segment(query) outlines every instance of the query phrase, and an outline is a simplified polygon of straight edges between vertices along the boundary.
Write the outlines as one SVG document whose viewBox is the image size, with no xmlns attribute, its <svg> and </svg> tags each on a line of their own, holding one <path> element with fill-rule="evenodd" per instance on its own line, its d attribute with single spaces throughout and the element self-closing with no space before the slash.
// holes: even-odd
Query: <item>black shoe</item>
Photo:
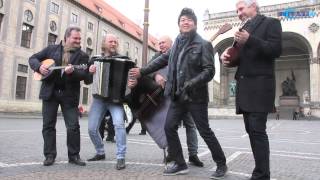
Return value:
<svg viewBox="0 0 320 180">
<path fill-rule="evenodd" d="M 173 157 L 172 159 L 169 155 L 167 157 L 166 155 L 165 162 L 167 162 L 168 163 L 173 161 Z"/>
<path fill-rule="evenodd" d="M 115 167 L 118 171 L 119 170 L 125 169 L 125 159 L 117 159 L 117 163 Z"/>
<path fill-rule="evenodd" d="M 191 155 L 193 156 L 189 156 L 189 160 L 190 164 L 200 167 L 203 167 L 204 166 L 203 162 L 200 161 L 197 155 Z"/>
<path fill-rule="evenodd" d="M 227 166 L 225 165 L 221 165 L 223 166 L 218 166 L 216 170 L 211 176 L 210 178 L 213 179 L 220 179 L 224 178 L 224 177 L 226 174 L 228 170 Z"/>
<path fill-rule="evenodd" d="M 100 154 L 96 154 L 95 156 L 87 160 L 88 161 L 94 161 L 105 160 L 105 154 L 99 155 Z"/>
<path fill-rule="evenodd" d="M 146 132 L 144 131 L 142 131 L 138 134 L 141 135 L 146 135 Z"/>
<path fill-rule="evenodd" d="M 180 165 L 179 165 L 176 163 L 175 163 L 170 167 L 169 167 L 166 169 L 165 170 L 163 173 L 164 176 L 169 176 L 178 175 L 187 174 L 189 172 L 188 167 L 186 164 Z"/>
<path fill-rule="evenodd" d="M 126 130 L 126 134 L 129 134 L 130 130 L 131 129 L 127 127 Z"/>
<path fill-rule="evenodd" d="M 53 157 L 49 156 L 48 158 L 47 156 L 43 163 L 44 166 L 50 166 L 54 164 L 55 160 Z"/>
<path fill-rule="evenodd" d="M 69 163 L 72 164 L 80 166 L 84 166 L 87 164 L 85 162 L 80 159 L 80 157 L 71 157 L 73 158 L 69 158 Z"/>
<path fill-rule="evenodd" d="M 110 136 L 107 136 L 106 139 L 107 142 L 115 142 L 114 138 Z"/>
</svg>

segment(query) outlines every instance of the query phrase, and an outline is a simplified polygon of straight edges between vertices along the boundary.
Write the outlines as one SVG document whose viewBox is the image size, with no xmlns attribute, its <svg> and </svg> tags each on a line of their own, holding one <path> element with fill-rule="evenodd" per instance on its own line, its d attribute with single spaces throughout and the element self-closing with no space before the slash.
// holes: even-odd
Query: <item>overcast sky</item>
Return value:
<svg viewBox="0 0 320 180">
<path fill-rule="evenodd" d="M 175 38 L 179 32 L 177 23 L 179 14 L 182 8 L 187 7 L 194 9 L 198 19 L 198 30 L 199 34 L 203 34 L 203 24 L 202 26 L 203 15 L 206 9 L 208 9 L 210 13 L 215 13 L 235 10 L 235 3 L 238 0 L 223 0 L 218 2 L 217 0 L 149 0 L 149 10 L 150 8 L 149 17 L 149 32 L 156 37 L 163 35 L 168 35 L 173 38 Z M 145 0 L 104 0 L 109 4 L 122 13 L 137 24 L 142 27 L 143 26 L 144 12 L 144 4 Z M 260 6 L 290 2 L 295 0 L 257 0 Z"/>
<path fill-rule="evenodd" d="M 238 0 L 223 0 L 218 2 L 218 0 L 149 0 L 149 33 L 158 38 L 163 35 L 169 35 L 173 40 L 177 36 L 179 32 L 178 25 L 178 17 L 181 11 L 185 7 L 189 7 L 193 9 L 196 14 L 198 21 L 198 33 L 204 36 L 203 25 L 202 21 L 205 10 L 208 9 L 210 13 L 215 13 L 235 10 L 235 4 Z M 145 0 L 104 0 L 109 4 L 133 21 L 140 26 L 143 27 L 144 13 L 144 4 Z M 296 1 L 294 0 L 258 0 L 259 6 L 278 4 Z M 216 67 L 216 74 L 213 78 L 220 83 L 220 69 Z M 215 66 L 219 67 L 219 59 L 216 55 L 215 60 Z"/>
</svg>

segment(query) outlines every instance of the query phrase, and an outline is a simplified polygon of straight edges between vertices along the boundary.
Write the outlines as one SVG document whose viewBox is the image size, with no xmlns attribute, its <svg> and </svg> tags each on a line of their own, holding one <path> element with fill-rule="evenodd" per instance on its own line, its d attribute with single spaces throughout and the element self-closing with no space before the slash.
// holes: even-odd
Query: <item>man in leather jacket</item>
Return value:
<svg viewBox="0 0 320 180">
<path fill-rule="evenodd" d="M 226 160 L 224 153 L 218 141 L 213 132 L 210 128 L 208 120 L 208 103 L 209 99 L 208 90 L 208 82 L 214 77 L 214 61 L 213 48 L 210 42 L 203 40 L 201 36 L 196 33 L 196 27 L 197 19 L 192 9 L 188 8 L 184 8 L 179 16 L 178 21 L 180 32 L 175 41 L 171 49 L 166 53 L 161 55 L 146 67 L 140 69 L 136 68 L 131 69 L 129 75 L 137 78 L 158 70 L 168 65 L 168 78 L 165 87 L 165 96 L 169 96 L 171 100 L 171 104 L 166 119 L 165 131 L 169 148 L 169 154 L 173 156 L 175 164 L 164 171 L 164 175 L 170 175 L 185 174 L 189 171 L 184 159 L 182 149 L 177 130 L 182 118 L 185 113 L 190 113 L 201 136 L 209 147 L 213 159 L 217 165 L 216 171 L 212 174 L 212 178 L 222 178 L 227 171 Z M 129 82 L 128 86 L 134 86 L 136 81 Z"/>
</svg>

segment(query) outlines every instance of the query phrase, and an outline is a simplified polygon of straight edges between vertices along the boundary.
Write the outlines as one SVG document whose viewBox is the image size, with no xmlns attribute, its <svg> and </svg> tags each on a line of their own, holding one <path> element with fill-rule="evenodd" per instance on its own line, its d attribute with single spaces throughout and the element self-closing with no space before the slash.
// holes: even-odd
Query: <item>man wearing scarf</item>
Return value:
<svg viewBox="0 0 320 180">
<path fill-rule="evenodd" d="M 48 166 L 53 165 L 57 154 L 56 145 L 56 130 L 55 126 L 57 121 L 57 113 L 59 105 L 60 105 L 67 129 L 67 142 L 69 163 L 81 166 L 87 165 L 81 160 L 79 155 L 80 149 L 80 131 L 78 110 L 80 91 L 80 81 L 84 80 L 86 84 L 92 83 L 92 76 L 86 69 L 76 69 L 71 65 L 87 64 L 89 59 L 88 55 L 82 51 L 80 46 L 81 38 L 80 28 L 76 27 L 70 27 L 65 30 L 64 42 L 56 45 L 51 45 L 39 52 L 33 55 L 29 59 L 30 67 L 35 71 L 40 73 L 43 75 L 49 75 L 46 79 L 42 80 L 42 83 L 39 96 L 42 102 L 43 127 L 42 131 L 44 142 L 44 153 L 45 159 L 43 163 L 44 166 Z M 53 59 L 56 66 L 67 66 L 63 69 L 50 72 L 47 65 L 40 63 L 47 59 Z"/>
<path fill-rule="evenodd" d="M 178 22 L 180 33 L 177 37 L 171 49 L 166 53 L 161 55 L 146 67 L 140 69 L 134 68 L 130 70 L 129 75 L 137 78 L 158 70 L 168 65 L 168 72 L 167 81 L 165 85 L 165 96 L 169 96 L 171 100 L 171 104 L 166 118 L 165 131 L 168 143 L 170 154 L 174 158 L 175 164 L 164 171 L 164 175 L 171 175 L 186 174 L 188 171 L 188 167 L 184 159 L 181 145 L 177 131 L 179 125 L 184 114 L 190 113 L 202 138 L 203 138 L 211 152 L 213 160 L 217 163 L 217 170 L 212 174 L 211 178 L 222 178 L 227 171 L 226 160 L 224 153 L 218 141 L 213 132 L 210 128 L 208 120 L 208 103 L 209 99 L 208 90 L 208 82 L 214 77 L 214 61 L 213 48 L 210 42 L 203 40 L 201 36 L 197 34 L 196 29 L 197 19 L 192 9 L 188 8 L 184 8 L 179 15 Z M 135 85 L 136 81 L 128 82 L 129 87 Z"/>
</svg>

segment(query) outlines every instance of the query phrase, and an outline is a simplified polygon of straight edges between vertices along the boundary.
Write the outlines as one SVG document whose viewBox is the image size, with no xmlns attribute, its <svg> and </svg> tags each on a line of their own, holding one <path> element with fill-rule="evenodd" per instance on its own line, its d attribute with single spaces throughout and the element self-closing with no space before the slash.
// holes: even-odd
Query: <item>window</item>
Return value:
<svg viewBox="0 0 320 180">
<path fill-rule="evenodd" d="M 93 49 L 89 48 L 86 48 L 86 52 L 90 57 L 92 55 Z"/>
<path fill-rule="evenodd" d="M 48 35 L 48 45 L 54 45 L 56 43 L 57 35 L 50 33 Z"/>
<path fill-rule="evenodd" d="M 33 27 L 29 25 L 24 23 L 22 27 L 21 45 L 23 47 L 30 48 L 30 44 L 31 40 L 32 32 Z"/>
<path fill-rule="evenodd" d="M 125 45 L 125 49 L 129 49 L 130 46 L 128 41 L 127 43 L 126 41 Z"/>
<path fill-rule="evenodd" d="M 129 50 L 130 46 L 129 42 L 125 42 L 125 43 L 124 47 L 126 56 L 128 56 L 129 58 L 130 53 L 129 55 Z"/>
<path fill-rule="evenodd" d="M 50 21 L 50 29 L 53 33 L 54 32 L 57 30 L 57 25 L 55 21 Z"/>
<path fill-rule="evenodd" d="M 24 13 L 24 17 L 27 22 L 31 22 L 33 19 L 33 14 L 30 10 L 26 10 Z"/>
<path fill-rule="evenodd" d="M 18 65 L 18 72 L 27 73 L 28 73 L 28 66 L 27 65 L 19 64 Z"/>
<path fill-rule="evenodd" d="M 53 2 L 51 2 L 50 7 L 50 11 L 57 14 L 59 13 L 59 5 Z"/>
<path fill-rule="evenodd" d="M 138 55 L 139 51 L 139 48 L 137 47 L 135 47 L 135 55 Z"/>
<path fill-rule="evenodd" d="M 76 14 L 72 13 L 72 15 L 71 19 L 72 23 L 77 23 L 78 21 L 78 16 Z"/>
<path fill-rule="evenodd" d="M 87 105 L 88 103 L 88 88 L 84 87 L 83 88 L 83 95 L 82 104 L 83 104 Z"/>
<path fill-rule="evenodd" d="M 89 22 L 88 23 L 88 30 L 93 31 L 93 23 Z"/>
<path fill-rule="evenodd" d="M 107 35 L 107 31 L 105 30 L 103 30 L 102 33 L 102 37 L 105 37 Z"/>
<path fill-rule="evenodd" d="M 90 46 L 92 45 L 92 40 L 89 36 L 89 38 L 87 38 L 87 45 Z"/>
<path fill-rule="evenodd" d="M 26 85 L 27 79 L 26 77 L 18 76 L 17 75 L 16 90 L 16 99 L 25 99 L 26 91 Z"/>
<path fill-rule="evenodd" d="M 1 27 L 4 15 L 0 13 L 0 30 L 1 32 Z"/>
</svg>

